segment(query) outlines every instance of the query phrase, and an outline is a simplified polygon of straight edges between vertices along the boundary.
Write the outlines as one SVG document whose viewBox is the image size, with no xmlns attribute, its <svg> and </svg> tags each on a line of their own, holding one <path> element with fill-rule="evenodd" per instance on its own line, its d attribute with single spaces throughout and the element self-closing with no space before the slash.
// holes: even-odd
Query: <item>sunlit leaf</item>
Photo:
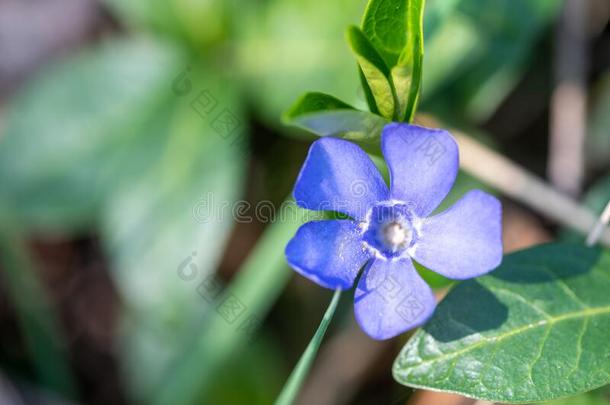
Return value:
<svg viewBox="0 0 610 405">
<path fill-rule="evenodd" d="M 500 402 L 535 402 L 578 394 L 610 383 L 610 294 L 610 252 L 577 245 L 549 244 L 523 251 L 507 256 L 501 266 L 489 275 L 457 285 L 440 304 L 432 319 L 410 339 L 395 361 L 393 372 L 396 380 L 408 386 L 459 393 L 471 397 Z"/>
<path fill-rule="evenodd" d="M 375 104 L 381 115 L 388 119 L 394 118 L 397 114 L 396 96 L 389 69 L 385 62 L 364 34 L 358 27 L 350 26 L 347 31 L 346 36 L 349 44 L 356 57 L 362 73 L 368 85 L 367 87 L 370 91 L 375 101 Z"/>
<path fill-rule="evenodd" d="M 326 136 L 333 135 L 358 142 L 365 146 L 370 146 L 378 144 L 381 131 L 384 125 L 388 122 L 378 115 L 364 111 L 360 111 L 333 97 L 322 93 L 306 93 L 284 114 L 284 120 L 287 124 L 294 125 L 320 136 Z"/>
<path fill-rule="evenodd" d="M 424 0 L 371 0 L 368 5 L 362 23 L 363 31 L 383 57 L 391 71 L 392 83 L 395 89 L 398 117 L 402 121 L 411 121 L 415 110 L 421 85 L 423 58 L 423 32 Z"/>
</svg>

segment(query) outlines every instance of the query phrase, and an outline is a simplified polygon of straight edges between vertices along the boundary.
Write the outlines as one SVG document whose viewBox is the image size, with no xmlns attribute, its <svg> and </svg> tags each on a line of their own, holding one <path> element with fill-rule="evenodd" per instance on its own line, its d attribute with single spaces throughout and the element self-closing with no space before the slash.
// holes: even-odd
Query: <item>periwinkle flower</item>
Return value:
<svg viewBox="0 0 610 405">
<path fill-rule="evenodd" d="M 295 185 L 294 196 L 298 206 L 313 210 L 330 210 L 348 215 L 350 219 L 312 221 L 302 225 L 285 249 L 288 262 L 297 272 L 324 287 L 332 289 L 350 289 L 364 267 L 355 291 L 355 316 L 362 329 L 374 339 L 387 339 L 424 323 L 432 314 L 436 304 L 433 292 L 414 268 L 413 260 L 450 279 L 468 279 L 487 273 L 499 265 L 502 258 L 501 223 L 501 205 L 496 198 L 480 190 L 470 191 L 446 211 L 431 215 L 450 191 L 458 171 L 458 146 L 448 131 L 392 122 L 383 129 L 381 143 L 382 151 L 389 168 L 391 182 L 389 189 L 368 155 L 354 143 L 329 136 L 313 142 Z"/>
</svg>

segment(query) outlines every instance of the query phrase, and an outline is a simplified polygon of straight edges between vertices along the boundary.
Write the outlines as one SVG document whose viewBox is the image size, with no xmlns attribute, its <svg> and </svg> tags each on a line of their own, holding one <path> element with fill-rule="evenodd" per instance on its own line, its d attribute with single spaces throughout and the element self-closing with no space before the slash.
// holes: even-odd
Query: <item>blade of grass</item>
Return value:
<svg viewBox="0 0 610 405">
<path fill-rule="evenodd" d="M 323 338 L 335 312 L 341 294 L 341 290 L 336 290 L 317 330 L 288 379 L 274 405 L 292 405 L 310 369 L 315 358 Z"/>
<path fill-rule="evenodd" d="M 73 378 L 61 342 L 61 338 L 55 317 L 45 297 L 44 291 L 38 279 L 23 239 L 17 234 L 0 229 L 0 259 L 7 290 L 17 315 L 22 335 L 26 343 L 33 366 L 37 374 L 40 384 L 49 389 L 70 397 L 74 397 L 75 391 Z"/>
</svg>

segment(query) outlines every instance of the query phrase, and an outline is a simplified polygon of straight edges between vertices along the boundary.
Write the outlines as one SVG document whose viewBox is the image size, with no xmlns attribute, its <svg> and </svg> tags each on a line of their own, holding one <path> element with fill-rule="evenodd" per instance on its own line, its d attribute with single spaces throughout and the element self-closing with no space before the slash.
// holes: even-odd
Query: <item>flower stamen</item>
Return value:
<svg viewBox="0 0 610 405">
<path fill-rule="evenodd" d="M 383 232 L 384 240 L 391 246 L 395 248 L 401 247 L 401 246 L 406 244 L 407 240 L 411 238 L 410 235 L 410 231 L 397 222 L 391 222 L 384 227 Z"/>
<path fill-rule="evenodd" d="M 367 220 L 361 224 L 364 245 L 369 251 L 377 257 L 384 260 L 403 257 L 417 238 L 417 232 L 413 224 L 414 216 L 406 203 L 398 201 L 384 201 L 371 208 L 367 216 Z"/>
</svg>

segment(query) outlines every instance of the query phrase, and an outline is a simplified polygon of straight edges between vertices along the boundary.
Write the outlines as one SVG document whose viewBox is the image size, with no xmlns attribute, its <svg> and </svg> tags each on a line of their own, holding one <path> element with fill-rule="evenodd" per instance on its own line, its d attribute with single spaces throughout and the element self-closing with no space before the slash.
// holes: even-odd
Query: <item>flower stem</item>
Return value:
<svg viewBox="0 0 610 405">
<path fill-rule="evenodd" d="M 315 358 L 320 345 L 336 309 L 341 294 L 341 290 L 336 290 L 316 332 L 290 375 L 274 405 L 288 405 L 293 404 L 296 397 L 308 373 Z"/>
</svg>

